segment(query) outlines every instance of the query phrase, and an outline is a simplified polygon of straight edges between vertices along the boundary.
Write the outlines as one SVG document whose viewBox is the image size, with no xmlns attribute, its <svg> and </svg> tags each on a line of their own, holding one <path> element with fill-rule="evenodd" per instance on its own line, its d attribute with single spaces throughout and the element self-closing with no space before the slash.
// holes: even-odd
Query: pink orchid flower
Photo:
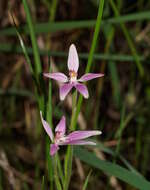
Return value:
<svg viewBox="0 0 150 190">
<path fill-rule="evenodd" d="M 74 44 L 72 44 L 69 49 L 68 61 L 69 77 L 68 77 L 64 74 L 59 72 L 53 73 L 44 73 L 44 76 L 58 81 L 64 84 L 60 87 L 59 93 L 60 97 L 60 100 L 64 100 L 67 95 L 71 90 L 74 86 L 84 97 L 84 98 L 88 98 L 89 96 L 88 90 L 86 86 L 83 84 L 80 83 L 91 80 L 95 78 L 101 77 L 105 75 L 100 73 L 99 74 L 93 73 L 89 73 L 85 74 L 79 79 L 77 79 L 77 74 L 79 66 L 79 60 L 76 48 Z"/>
<path fill-rule="evenodd" d="M 40 113 L 42 124 L 46 132 L 50 138 L 53 143 L 50 147 L 50 155 L 52 156 L 59 150 L 59 146 L 66 145 L 96 145 L 96 143 L 90 141 L 82 140 L 91 136 L 100 135 L 101 133 L 102 132 L 97 130 L 89 131 L 76 131 L 72 132 L 68 135 L 65 135 L 66 131 L 66 120 L 64 116 L 63 115 L 60 121 L 57 125 L 55 129 L 55 137 L 53 134 L 52 130 L 47 122 L 43 119 L 42 114 L 42 112 L 40 112 Z"/>
</svg>

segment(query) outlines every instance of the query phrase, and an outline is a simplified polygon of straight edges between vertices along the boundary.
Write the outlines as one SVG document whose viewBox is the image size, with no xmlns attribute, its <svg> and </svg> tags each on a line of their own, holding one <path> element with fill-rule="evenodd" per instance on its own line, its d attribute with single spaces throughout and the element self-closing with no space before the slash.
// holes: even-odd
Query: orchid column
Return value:
<svg viewBox="0 0 150 190">
<path fill-rule="evenodd" d="M 81 78 L 77 79 L 79 66 L 79 60 L 76 48 L 74 44 L 72 44 L 69 49 L 68 62 L 67 62 L 69 73 L 69 77 L 68 77 L 63 73 L 59 72 L 55 73 L 44 73 L 44 76 L 58 81 L 62 84 L 59 91 L 60 100 L 64 100 L 67 95 L 71 90 L 74 86 L 78 92 L 84 96 L 84 98 L 88 98 L 89 96 L 88 90 L 85 84 L 82 84 L 82 83 L 93 79 L 96 78 L 104 76 L 104 74 L 98 73 L 99 74 L 94 73 L 90 73 L 84 74 Z"/>
</svg>

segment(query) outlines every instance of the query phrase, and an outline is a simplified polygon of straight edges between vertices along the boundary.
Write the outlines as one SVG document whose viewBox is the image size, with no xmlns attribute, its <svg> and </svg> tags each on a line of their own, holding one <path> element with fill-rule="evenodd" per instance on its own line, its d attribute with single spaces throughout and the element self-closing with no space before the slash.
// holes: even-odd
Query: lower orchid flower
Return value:
<svg viewBox="0 0 150 190">
<path fill-rule="evenodd" d="M 91 136 L 100 135 L 102 132 L 98 130 L 88 131 L 76 131 L 69 133 L 71 134 L 65 135 L 66 131 L 66 120 L 64 116 L 63 115 L 60 121 L 57 125 L 55 129 L 55 137 L 53 134 L 52 130 L 47 122 L 47 121 L 44 120 L 42 116 L 42 112 L 40 112 L 40 113 L 42 124 L 46 132 L 50 138 L 52 142 L 51 146 L 50 147 L 50 155 L 52 156 L 59 150 L 59 146 L 66 145 L 96 145 L 96 143 L 91 141 L 89 141 L 83 140 Z"/>
<path fill-rule="evenodd" d="M 84 97 L 84 98 L 88 98 L 89 96 L 88 90 L 86 86 L 87 85 L 82 84 L 82 82 L 85 82 L 93 79 L 96 78 L 104 76 L 104 74 L 98 73 L 89 73 L 85 74 L 79 79 L 77 79 L 79 65 L 79 61 L 78 54 L 76 48 L 74 44 L 72 44 L 69 49 L 68 61 L 69 77 L 68 77 L 64 74 L 59 72 L 55 73 L 44 73 L 44 76 L 58 81 L 64 84 L 60 87 L 59 93 L 60 97 L 60 100 L 64 100 L 67 95 L 71 90 L 74 86 Z"/>
</svg>

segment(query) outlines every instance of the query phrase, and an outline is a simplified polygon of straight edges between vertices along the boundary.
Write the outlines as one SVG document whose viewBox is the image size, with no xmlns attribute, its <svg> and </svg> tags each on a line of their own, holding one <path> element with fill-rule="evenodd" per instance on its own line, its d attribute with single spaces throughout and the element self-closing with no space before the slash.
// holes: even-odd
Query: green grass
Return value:
<svg viewBox="0 0 150 190">
<path fill-rule="evenodd" d="M 139 59 L 139 57 L 137 51 L 133 42 L 127 28 L 124 23 L 121 23 L 120 21 L 120 25 L 123 32 L 125 36 L 131 51 L 133 56 L 134 56 L 137 67 L 139 71 L 140 76 L 142 77 L 144 74 L 144 70 L 142 65 Z M 113 0 L 109 0 L 110 3 L 116 17 L 119 17 L 119 13 L 117 8 Z"/>
<path fill-rule="evenodd" d="M 35 28 L 34 26 L 35 32 L 36 34 L 47 33 L 54 33 L 59 31 L 77 29 L 92 28 L 95 26 L 96 22 L 96 20 L 82 20 L 76 21 L 72 20 L 74 21 L 53 22 L 41 23 L 35 23 Z M 109 23 L 111 24 L 115 24 L 117 25 L 121 23 L 131 22 L 138 21 L 140 22 L 144 20 L 150 20 L 150 15 L 149 11 L 145 11 L 141 12 L 124 15 L 122 15 L 112 18 L 105 19 L 102 21 L 102 25 L 105 26 L 105 24 Z M 1 29 L 0 31 L 0 35 L 16 35 L 15 29 L 14 27 L 10 27 L 10 28 Z M 28 26 L 26 25 L 21 27 L 20 28 L 20 32 L 27 34 L 29 34 Z"/>
<path fill-rule="evenodd" d="M 22 0 L 24 7 L 24 11 L 25 9 L 26 16 L 28 27 L 29 32 L 31 39 L 33 51 L 34 57 L 35 68 L 35 72 L 37 76 L 37 77 L 41 74 L 42 70 L 41 62 L 40 59 L 38 47 L 37 42 L 37 40 L 35 36 L 35 31 L 34 27 L 30 13 L 30 11 L 26 0 Z"/>
<path fill-rule="evenodd" d="M 75 148 L 75 156 L 76 156 L 81 160 L 90 165 L 93 167 L 97 168 L 101 170 L 105 173 L 109 175 L 112 175 L 125 182 L 138 189 L 144 190 L 148 190 L 150 187 L 150 182 L 148 182 L 145 178 L 138 175 L 116 164 L 109 162 L 101 160 L 95 156 L 96 155 L 82 148 Z"/>
<path fill-rule="evenodd" d="M 113 54 L 94 53 L 93 58 L 95 60 L 109 60 L 123 62 L 134 62 L 135 59 L 134 58 L 132 55 L 120 54 L 117 53 Z M 24 53 L 20 45 L 16 45 L 8 43 L 1 43 L 0 46 L 0 50 L 1 52 L 10 53 L 22 54 Z M 48 55 L 46 56 L 60 57 L 64 58 L 63 57 L 67 58 L 67 52 L 51 51 L 43 50 L 39 50 L 39 54 L 42 56 Z M 79 53 L 79 57 L 82 59 L 88 59 L 88 53 Z M 33 51 L 31 47 L 27 47 L 26 45 L 26 51 L 28 54 L 29 55 L 33 55 Z M 139 60 L 141 61 L 145 61 L 146 59 L 146 57 L 142 55 L 139 55 Z"/>
<path fill-rule="evenodd" d="M 78 11 L 76 8 L 76 3 L 72 4 L 67 0 L 65 6 L 62 2 L 55 0 L 50 1 L 44 0 L 42 5 L 33 0 L 32 1 L 22 0 L 26 19 L 18 17 L 19 23 L 26 21 L 24 25 L 16 25 L 14 16 L 14 26 L 0 29 L 1 44 L 0 45 L 2 77 L 0 91 L 1 102 L 0 113 L 0 147 L 5 153 L 11 167 L 23 173 L 28 177 L 33 178 L 34 184 L 30 184 L 22 179 L 21 184 L 21 188 L 26 189 L 38 189 L 36 188 L 55 190 L 65 190 L 75 188 L 80 185 L 84 190 L 94 186 L 95 190 L 100 183 L 102 189 L 109 189 L 107 183 L 112 175 L 116 178 L 119 185 L 123 189 L 137 189 L 146 190 L 150 189 L 150 182 L 148 181 L 149 171 L 149 131 L 150 118 L 149 109 L 150 98 L 149 87 L 150 80 L 149 73 L 149 50 L 149 32 L 145 32 L 148 27 L 148 21 L 150 20 L 149 3 L 141 0 L 132 3 L 133 6 L 127 5 L 125 1 L 115 0 L 106 1 L 102 0 L 97 4 L 96 1 L 88 1 L 81 14 L 82 6 Z M 59 102 L 58 86 L 50 80 L 43 78 L 42 72 L 52 72 L 51 61 L 51 56 L 53 56 L 53 63 L 57 69 L 63 71 L 67 74 L 66 68 L 68 52 L 64 51 L 73 42 L 78 45 L 80 62 L 80 67 L 79 74 L 84 72 L 104 72 L 105 77 L 94 81 L 87 85 L 91 96 L 88 100 L 83 100 L 82 96 L 72 96 L 78 97 L 77 108 L 74 102 L 71 118 L 71 110 L 66 100 L 63 102 Z M 41 126 L 41 122 L 39 116 L 39 110 L 43 111 L 44 117 L 55 131 L 54 127 L 64 114 L 67 118 L 67 133 L 71 130 L 83 128 L 91 130 L 95 129 L 103 132 L 101 136 L 97 138 L 97 145 L 95 149 L 89 146 L 90 152 L 86 148 L 74 147 L 61 147 L 58 154 L 53 158 L 49 156 L 50 141 L 48 137 Z M 6 171 L 0 168 L 0 190 L 9 188 L 9 181 L 7 178 Z M 14 64 L 24 56 L 28 64 L 24 64 L 14 72 Z M 74 180 L 79 174 L 81 168 L 85 174 L 85 180 Z M 37 42 L 38 38 L 44 42 L 44 48 L 40 49 Z M 140 41 L 136 42 L 136 36 L 145 31 Z M 21 154 L 14 147 L 22 145 Z M 80 168 L 76 163 L 74 158 L 80 159 Z M 43 10 L 44 7 L 45 16 L 37 17 Z M 71 11 L 72 6 L 75 7 L 72 15 L 68 15 Z M 71 9 L 63 14 L 66 9 L 66 4 Z M 79 123 L 76 123 L 80 112 L 81 113 Z M 103 156 L 105 160 L 99 158 L 99 154 Z M 97 19 L 94 18 L 98 9 Z"/>
<path fill-rule="evenodd" d="M 94 32 L 91 46 L 88 58 L 88 60 L 86 68 L 85 73 L 88 73 L 89 72 L 92 65 L 94 54 L 96 47 L 99 35 L 100 29 L 102 18 L 104 4 L 104 0 L 103 0 L 99 3 L 98 16 L 97 14 L 97 19 Z M 72 126 L 73 124 L 73 129 L 77 128 L 76 127 L 77 120 L 81 107 L 83 99 L 83 98 L 80 94 L 79 99 L 77 103 L 77 106 L 76 111 L 74 115 L 73 123 Z"/>
</svg>

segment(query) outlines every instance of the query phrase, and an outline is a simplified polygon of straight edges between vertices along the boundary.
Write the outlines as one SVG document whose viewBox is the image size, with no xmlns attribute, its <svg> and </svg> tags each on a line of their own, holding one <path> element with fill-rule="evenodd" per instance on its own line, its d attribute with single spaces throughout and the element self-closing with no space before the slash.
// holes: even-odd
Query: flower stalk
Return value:
<svg viewBox="0 0 150 190">
<path fill-rule="evenodd" d="M 57 162 L 58 160 L 56 159 L 58 158 L 57 155 L 57 154 L 53 157 L 54 167 L 54 176 L 56 188 L 59 190 L 63 190 L 62 187 L 62 186 L 59 179 L 58 170 L 57 165 L 58 167 Z"/>
<path fill-rule="evenodd" d="M 72 96 L 72 114 L 71 118 L 70 131 L 74 131 L 73 124 L 74 119 L 76 111 L 77 97 L 77 90 L 75 90 Z"/>
<path fill-rule="evenodd" d="M 91 48 L 89 54 L 87 66 L 85 72 L 86 73 L 88 73 L 90 71 L 94 55 L 94 54 L 96 47 L 97 43 L 100 30 L 101 26 L 102 17 L 104 5 L 105 0 L 101 0 L 99 3 L 98 13 L 96 21 L 95 29 L 94 30 L 94 34 L 93 36 Z M 76 111 L 74 118 L 73 125 L 74 130 L 76 127 L 77 120 L 81 107 L 83 99 L 84 98 L 80 95 L 78 99 Z"/>
<path fill-rule="evenodd" d="M 64 190 L 68 190 L 69 185 L 71 177 L 72 166 L 73 156 L 73 146 L 69 145 L 67 148 L 67 153 L 65 159 L 65 165 L 64 169 L 65 173 Z M 77 94 L 77 90 L 75 90 L 72 96 L 72 111 L 71 122 L 69 130 L 71 131 L 73 130 L 72 126 L 73 118 L 74 120 L 74 115 L 76 111 Z"/>
<path fill-rule="evenodd" d="M 40 113 L 42 124 L 46 132 L 50 138 L 52 142 L 50 146 L 50 155 L 54 157 L 55 161 L 54 162 L 54 172 L 55 178 L 54 176 L 56 186 L 58 190 L 62 190 L 62 185 L 64 190 L 68 190 L 69 185 L 71 177 L 72 170 L 73 150 L 73 146 L 71 145 L 94 145 L 97 144 L 91 141 L 84 140 L 87 138 L 93 136 L 102 134 L 100 133 L 102 132 L 97 130 L 87 131 L 73 131 L 75 130 L 74 126 L 74 122 L 76 114 L 77 95 L 77 91 L 81 94 L 82 94 L 84 98 L 88 98 L 89 96 L 88 90 L 85 84 L 81 84 L 83 83 L 90 80 L 101 77 L 104 75 L 100 73 L 88 73 L 77 79 L 77 74 L 79 66 L 79 60 L 76 48 L 74 44 L 72 44 L 69 49 L 68 61 L 69 77 L 69 79 L 65 74 L 61 73 L 45 73 L 44 76 L 59 81 L 63 83 L 60 88 L 60 100 L 64 100 L 67 95 L 71 90 L 74 86 L 76 89 L 72 96 L 72 113 L 70 126 L 69 130 L 71 133 L 67 135 L 66 134 L 66 119 L 63 115 L 60 121 L 57 125 L 55 129 L 55 135 L 52 131 L 51 127 L 48 122 L 47 121 L 43 119 L 42 112 L 40 112 Z M 62 145 L 69 145 L 67 148 L 67 153 L 65 157 L 64 166 L 64 175 L 61 168 L 61 164 L 58 156 L 57 153 L 60 148 L 60 146 L 64 146 Z"/>
</svg>

